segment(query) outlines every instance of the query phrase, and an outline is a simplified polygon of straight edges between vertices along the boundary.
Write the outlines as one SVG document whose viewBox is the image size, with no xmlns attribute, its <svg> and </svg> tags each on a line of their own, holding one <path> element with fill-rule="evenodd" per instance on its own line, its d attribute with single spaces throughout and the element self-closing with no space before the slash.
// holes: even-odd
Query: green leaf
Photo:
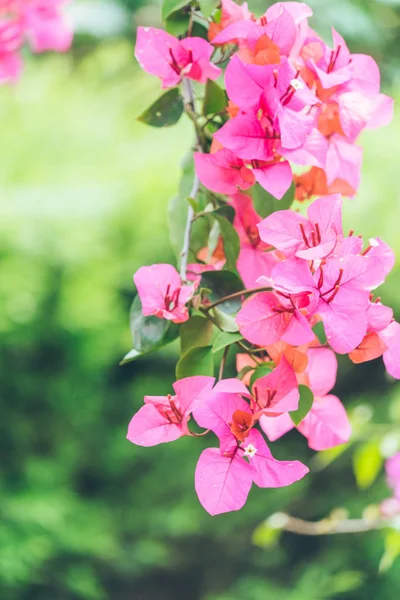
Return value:
<svg viewBox="0 0 400 600">
<path fill-rule="evenodd" d="M 198 347 L 192 348 L 184 355 L 181 358 L 178 362 L 176 368 L 176 375 L 177 379 L 197 375 L 202 375 L 213 376 L 214 372 L 214 366 L 211 346 L 207 346 L 205 347 Z"/>
<path fill-rule="evenodd" d="M 191 35 L 193 37 L 199 37 L 208 41 L 208 28 L 203 25 L 203 24 L 196 20 L 196 16 L 194 19 Z"/>
<path fill-rule="evenodd" d="M 141 353 L 135 349 L 132 349 L 131 351 L 126 354 L 120 362 L 119 365 L 121 366 L 129 363 L 133 361 L 142 356 L 143 356 L 143 353 Z"/>
<path fill-rule="evenodd" d="M 208 18 L 218 6 L 220 4 L 220 0 L 198 0 L 201 12 L 202 13 L 204 17 Z"/>
<path fill-rule="evenodd" d="M 137 118 L 139 121 L 154 127 L 167 127 L 175 125 L 179 121 L 184 109 L 182 100 L 178 88 L 174 88 L 167 91 L 161 96 Z"/>
<path fill-rule="evenodd" d="M 178 325 L 166 320 L 153 316 L 143 316 L 142 312 L 142 308 L 139 296 L 136 296 L 132 304 L 130 315 L 130 326 L 133 339 L 134 350 L 142 354 L 154 351 L 162 347 L 176 339 L 179 333 L 179 329 Z"/>
<path fill-rule="evenodd" d="M 240 240 L 237 232 L 231 223 L 224 217 L 215 213 L 213 215 L 218 222 L 223 240 L 224 251 L 226 258 L 226 268 L 231 270 L 236 271 L 236 264 L 240 250 Z"/>
<path fill-rule="evenodd" d="M 190 0 L 164 0 L 163 4 L 162 5 L 162 19 L 164 20 L 168 18 L 171 14 L 186 6 L 190 4 Z"/>
<path fill-rule="evenodd" d="M 177 11 L 170 15 L 165 21 L 165 28 L 168 33 L 176 37 L 184 37 L 186 34 L 189 27 L 189 23 L 190 19 L 189 13 L 184 11 Z"/>
<path fill-rule="evenodd" d="M 245 376 L 249 372 L 254 370 L 254 367 L 250 366 L 244 366 L 239 372 L 237 376 L 241 381 Z"/>
<path fill-rule="evenodd" d="M 313 404 L 314 397 L 312 392 L 310 388 L 304 385 L 299 385 L 299 391 L 300 395 L 299 404 L 299 408 L 295 411 L 289 413 L 292 420 L 295 425 L 298 426 L 307 415 L 311 409 Z"/>
<path fill-rule="evenodd" d="M 209 294 L 206 295 L 212 304 L 225 296 L 244 290 L 244 285 L 240 278 L 235 274 L 226 270 L 222 270 L 220 271 L 212 271 L 204 273 L 201 280 L 201 287 L 206 288 L 213 291 Z M 218 305 L 218 310 L 231 315 L 236 313 L 240 308 L 241 304 L 240 297 L 229 300 Z"/>
<path fill-rule="evenodd" d="M 269 362 L 271 363 L 265 363 L 258 367 L 256 367 L 250 379 L 250 387 L 251 385 L 252 387 L 256 380 L 257 380 L 269 374 L 273 370 L 275 366 L 273 362 Z"/>
<path fill-rule="evenodd" d="M 313 327 L 313 331 L 317 337 L 321 345 L 325 345 L 327 342 L 327 340 L 324 327 L 322 320 L 321 322 L 319 322 Z"/>
<path fill-rule="evenodd" d="M 385 572 L 390 569 L 396 559 L 400 554 L 400 532 L 396 530 L 390 530 L 386 533 L 385 540 L 385 551 L 380 562 L 379 569 L 381 573 Z"/>
<path fill-rule="evenodd" d="M 212 348 L 212 352 L 214 353 L 219 351 L 230 345 L 235 343 L 235 342 L 243 339 L 243 336 L 239 333 L 236 332 L 232 333 L 221 331 L 217 336 L 214 341 Z"/>
<path fill-rule="evenodd" d="M 227 104 L 227 97 L 226 93 L 218 84 L 211 80 L 208 80 L 205 89 L 205 93 L 203 107 L 203 115 L 207 116 L 218 113 L 222 111 L 226 108 Z"/>
<path fill-rule="evenodd" d="M 235 316 L 227 314 L 218 308 L 211 309 L 210 314 L 215 320 L 219 327 L 221 329 L 226 332 L 235 333 L 233 332 L 238 332 L 238 326 L 236 322 Z"/>
<path fill-rule="evenodd" d="M 357 484 L 360 489 L 367 489 L 373 484 L 380 470 L 383 463 L 383 459 L 378 442 L 367 442 L 357 447 L 353 454 L 353 468 Z"/>
<path fill-rule="evenodd" d="M 281 200 L 276 199 L 257 183 L 251 190 L 255 211 L 264 219 L 275 211 L 288 209 L 294 201 L 294 195 L 295 187 L 293 183 Z"/>
<path fill-rule="evenodd" d="M 196 347 L 208 346 L 211 341 L 213 333 L 213 325 L 209 319 L 199 316 L 194 316 L 180 326 L 181 353 L 182 355 L 188 352 L 191 348 Z"/>
</svg>

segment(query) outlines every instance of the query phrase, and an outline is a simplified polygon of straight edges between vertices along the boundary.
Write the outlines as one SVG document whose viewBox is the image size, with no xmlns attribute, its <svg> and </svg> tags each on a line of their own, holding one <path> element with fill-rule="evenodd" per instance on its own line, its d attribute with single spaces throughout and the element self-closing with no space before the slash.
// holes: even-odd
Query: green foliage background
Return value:
<svg viewBox="0 0 400 600">
<path fill-rule="evenodd" d="M 179 183 L 179 162 L 193 139 L 190 124 L 183 121 L 174 129 L 156 130 L 136 122 L 135 118 L 159 93 L 159 83 L 138 71 L 133 59 L 133 35 L 130 21 L 122 33 L 103 40 L 78 35 L 74 52 L 65 56 L 52 55 L 28 59 L 24 76 L 17 88 L 0 88 L 1 143 L 0 148 L 0 371 L 2 402 L 0 429 L 0 599 L 11 600 L 276 600 L 370 599 L 393 600 L 400 588 L 399 561 L 386 574 L 377 574 L 385 543 L 382 532 L 315 539 L 284 535 L 277 545 L 259 548 L 260 536 L 253 539 L 254 529 L 273 512 L 283 510 L 305 518 L 321 518 L 337 507 L 345 506 L 353 516 L 389 494 L 382 473 L 368 490 L 358 491 L 352 467 L 352 454 L 364 441 L 380 443 L 384 424 L 400 422 L 400 386 L 388 380 L 379 362 L 354 368 L 344 359 L 337 391 L 354 415 L 374 415 L 359 440 L 325 469 L 295 432 L 272 446 L 277 458 L 296 457 L 310 465 L 314 473 L 288 490 L 254 490 L 242 512 L 211 518 L 200 507 L 193 489 L 193 470 L 204 441 L 184 439 L 170 445 L 149 449 L 135 447 L 124 440 L 129 419 L 140 405 L 144 394 L 168 393 L 174 377 L 175 345 L 123 368 L 117 364 L 131 346 L 127 317 L 134 290 L 131 275 L 142 264 L 173 261 L 166 225 L 166 205 Z M 360 197 L 346 203 L 345 224 L 367 237 L 379 235 L 394 247 L 400 258 L 398 170 L 400 114 L 390 128 L 364 135 L 365 159 Z M 325 30 L 334 17 L 336 26 L 350 37 L 350 48 L 373 53 L 384 66 L 386 90 L 399 97 L 397 36 L 400 22 L 398 1 L 318 1 L 311 2 L 318 15 L 317 24 Z M 384 290 L 384 300 L 393 304 L 400 318 L 400 261 Z M 155 21 L 159 10 L 143 1 L 129 0 L 128 9 L 137 9 L 136 22 Z M 373 469 L 367 452 L 362 468 L 368 473 Z M 260 9 L 267 3 L 251 2 Z"/>
</svg>

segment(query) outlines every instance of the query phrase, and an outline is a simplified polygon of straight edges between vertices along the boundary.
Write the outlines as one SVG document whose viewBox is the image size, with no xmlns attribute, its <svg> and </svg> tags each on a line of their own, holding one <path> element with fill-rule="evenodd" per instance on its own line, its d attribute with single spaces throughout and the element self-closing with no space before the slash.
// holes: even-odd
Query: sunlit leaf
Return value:
<svg viewBox="0 0 400 600">
<path fill-rule="evenodd" d="M 386 533 L 385 540 L 385 551 L 380 562 L 379 569 L 380 572 L 384 572 L 390 569 L 394 562 L 400 555 L 400 532 L 396 530 L 390 530 Z"/>
<path fill-rule="evenodd" d="M 220 4 L 220 0 L 198 0 L 200 8 L 201 11 L 204 17 L 208 18 L 218 6 Z"/>
<path fill-rule="evenodd" d="M 250 380 L 250 384 L 252 387 L 255 382 L 256 381 L 262 377 L 269 374 L 273 370 L 274 366 L 274 365 L 273 361 L 269 363 L 265 363 L 255 368 Z"/>
<path fill-rule="evenodd" d="M 353 469 L 357 484 L 360 489 L 366 489 L 372 485 L 380 471 L 383 461 L 378 442 L 367 442 L 357 447 L 353 455 Z"/>
<path fill-rule="evenodd" d="M 287 209 L 290 207 L 294 200 L 294 196 L 295 188 L 293 183 L 281 200 L 276 199 L 257 183 L 251 190 L 255 210 L 261 217 L 265 218 L 274 212 Z"/>
<path fill-rule="evenodd" d="M 212 352 L 214 353 L 219 351 L 230 345 L 235 343 L 235 342 L 243 339 L 243 337 L 240 333 L 234 332 L 231 333 L 227 332 L 221 331 L 217 336 L 214 341 L 212 348 Z"/>
<path fill-rule="evenodd" d="M 161 14 L 163 20 L 167 19 L 171 14 L 186 6 L 190 4 L 190 0 L 164 0 L 162 6 Z"/>
<path fill-rule="evenodd" d="M 299 391 L 300 395 L 299 404 L 299 408 L 295 411 L 289 413 L 292 420 L 295 425 L 298 426 L 307 415 L 311 409 L 313 404 L 314 398 L 313 394 L 310 388 L 304 385 L 299 385 Z"/>
<path fill-rule="evenodd" d="M 161 96 L 137 118 L 139 121 L 151 126 L 159 128 L 173 126 L 179 121 L 184 109 L 183 102 L 178 88 L 174 88 L 167 91 Z"/>
<path fill-rule="evenodd" d="M 177 379 L 197 375 L 202 375 L 213 376 L 214 372 L 214 366 L 211 346 L 199 347 L 192 348 L 185 354 L 182 357 L 178 362 L 176 368 L 176 375 Z"/>
<path fill-rule="evenodd" d="M 205 94 L 203 106 L 203 114 L 206 116 L 218 113 L 222 111 L 226 108 L 227 104 L 227 97 L 226 93 L 218 84 L 211 80 L 208 80 L 205 89 Z"/>
<path fill-rule="evenodd" d="M 194 316 L 180 326 L 181 352 L 183 356 L 190 348 L 197 347 L 208 346 L 211 341 L 213 333 L 213 325 L 209 319 L 199 316 Z"/>
</svg>

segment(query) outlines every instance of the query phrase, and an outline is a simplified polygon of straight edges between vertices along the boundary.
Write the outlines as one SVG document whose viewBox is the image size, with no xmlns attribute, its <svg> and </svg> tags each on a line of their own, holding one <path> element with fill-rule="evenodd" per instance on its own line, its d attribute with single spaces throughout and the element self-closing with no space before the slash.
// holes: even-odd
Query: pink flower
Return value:
<svg viewBox="0 0 400 600">
<path fill-rule="evenodd" d="M 137 39 L 135 51 L 135 56 L 143 69 L 147 72 L 161 78 L 163 89 L 176 86 L 184 77 L 204 83 L 209 79 L 214 80 L 219 77 L 221 70 L 210 62 L 213 51 L 213 46 L 201 38 L 191 37 L 180 40 L 159 29 L 138 27 L 137 32 Z"/>
<path fill-rule="evenodd" d="M 256 380 L 253 386 L 253 393 L 256 406 L 254 410 L 270 417 L 274 417 L 283 413 L 298 410 L 299 394 L 296 376 L 294 370 L 283 355 L 278 365 L 272 372 Z"/>
<path fill-rule="evenodd" d="M 21 21 L 32 50 L 37 53 L 53 50 L 59 52 L 66 52 L 71 46 L 73 37 L 73 33 L 66 23 L 63 13 L 63 8 L 67 0 L 21 0 L 20 4 L 21 16 Z"/>
<path fill-rule="evenodd" d="M 194 416 L 199 425 L 211 429 L 220 439 L 220 448 L 208 448 L 200 455 L 195 474 L 195 488 L 200 501 L 204 508 L 212 515 L 238 510 L 244 506 L 253 481 L 258 487 L 280 487 L 292 484 L 302 478 L 308 471 L 307 467 L 298 461 L 278 461 L 274 459 L 260 432 L 251 428 L 252 414 L 249 406 L 240 394 L 248 394 L 244 385 L 236 379 L 215 385 L 214 391 L 202 405 L 195 409 Z"/>
<path fill-rule="evenodd" d="M 340 195 L 331 195 L 316 200 L 308 209 L 308 219 L 291 210 L 277 211 L 262 221 L 258 226 L 261 239 L 279 250 L 288 258 L 295 256 L 308 260 L 327 258 L 333 252 L 343 236 L 342 231 L 342 217 L 341 213 L 342 203 Z"/>
<path fill-rule="evenodd" d="M 394 490 L 394 494 L 397 499 L 400 500 L 400 451 L 386 461 L 385 467 L 386 471 L 388 485 Z"/>
<path fill-rule="evenodd" d="M 210 154 L 196 152 L 194 156 L 196 172 L 203 185 L 212 191 L 218 193 L 231 195 L 236 193 L 238 189 L 242 190 L 246 190 L 253 186 L 255 182 L 255 177 L 253 171 L 247 168 L 244 161 L 236 156 L 232 151 L 224 148 L 214 153 Z"/>
<path fill-rule="evenodd" d="M 386 345 L 387 349 L 383 354 L 383 360 L 386 368 L 389 374 L 396 379 L 400 379 L 400 324 L 393 320 L 384 330 L 379 333 L 380 337 Z"/>
<path fill-rule="evenodd" d="M 185 305 L 193 296 L 195 289 L 195 285 L 183 285 L 179 275 L 175 268 L 171 265 L 167 264 L 157 264 L 155 265 L 142 267 L 134 274 L 134 282 L 137 288 L 142 305 L 142 311 L 144 316 L 154 315 L 158 317 L 173 321 L 175 323 L 181 323 L 189 319 L 188 309 Z"/>
<path fill-rule="evenodd" d="M 0 14 L 0 84 L 10 82 L 16 81 L 20 74 L 22 67 L 22 60 L 19 53 L 23 42 L 23 32 L 20 23 L 15 20 L 4 18 Z"/>
<path fill-rule="evenodd" d="M 183 378 L 173 384 L 175 396 L 145 396 L 144 401 L 145 403 L 133 417 L 130 422 L 128 429 L 127 439 L 135 444 L 148 447 L 176 440 L 182 436 L 189 435 L 188 423 L 191 413 L 210 393 L 215 380 L 211 377 L 199 376 Z"/>
<path fill-rule="evenodd" d="M 309 447 L 317 451 L 324 450 L 348 442 L 351 432 L 351 427 L 344 407 L 337 397 L 329 394 L 336 381 L 337 363 L 334 353 L 326 348 L 310 348 L 308 352 L 309 361 L 305 373 L 297 376 L 299 383 L 309 386 L 315 396 L 312 408 L 297 428 L 307 439 Z M 295 427 L 290 415 L 286 413 L 276 417 L 262 416 L 260 420 L 260 425 L 270 440 L 274 441 Z"/>
<path fill-rule="evenodd" d="M 240 253 L 237 262 L 237 269 L 246 287 L 251 288 L 259 286 L 258 280 L 261 275 L 270 276 L 273 267 L 277 262 L 277 258 L 274 252 L 269 251 L 271 248 L 262 242 L 260 238 L 257 226 L 261 219 L 254 209 L 251 197 L 246 195 L 238 193 L 231 197 L 232 204 L 235 208 L 236 214 L 233 224 L 239 235 L 240 243 Z"/>
</svg>

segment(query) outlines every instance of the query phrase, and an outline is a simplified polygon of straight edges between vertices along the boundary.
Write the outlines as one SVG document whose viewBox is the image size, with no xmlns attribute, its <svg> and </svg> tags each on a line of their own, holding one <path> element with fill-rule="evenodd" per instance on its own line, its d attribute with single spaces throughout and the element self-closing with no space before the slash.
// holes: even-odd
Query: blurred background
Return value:
<svg viewBox="0 0 400 600">
<path fill-rule="evenodd" d="M 177 189 L 181 159 L 193 140 L 190 124 L 183 119 L 174 129 L 156 130 L 136 122 L 135 118 L 159 93 L 159 82 L 140 72 L 132 55 L 137 24 L 159 24 L 159 0 L 87 1 L 74 0 L 69 12 L 77 34 L 71 54 L 26 57 L 24 76 L 18 86 L 0 88 L 1 143 L 0 148 L 0 370 L 2 401 L 0 428 L 0 600 L 252 600 L 395 599 L 400 588 L 400 559 L 387 572 L 378 572 L 386 541 L 384 532 L 308 538 L 286 534 L 274 542 L 262 521 L 279 510 L 308 519 L 321 519 L 336 507 L 345 507 L 353 517 L 390 494 L 381 468 L 383 457 L 399 447 L 400 387 L 386 376 L 380 360 L 355 368 L 344 358 L 336 391 L 350 412 L 355 428 L 354 441 L 348 447 L 316 456 L 295 431 L 274 444 L 276 458 L 297 458 L 309 464 L 313 474 L 286 490 L 253 490 L 242 512 L 211 518 L 199 505 L 193 487 L 193 472 L 203 441 L 186 439 L 151 449 L 140 449 L 125 440 L 128 422 L 146 394 L 167 394 L 174 379 L 175 345 L 121 368 L 117 363 L 132 348 L 127 317 L 134 292 L 132 274 L 140 265 L 173 261 L 166 224 L 167 202 Z M 352 51 L 371 53 L 382 67 L 384 91 L 400 98 L 399 44 L 400 0 L 312 0 L 315 28 L 329 38 L 329 26 L 334 25 L 346 38 Z M 389 128 L 364 135 L 363 183 L 358 199 L 346 202 L 345 223 L 367 237 L 379 235 L 400 254 L 398 170 L 400 113 Z M 400 260 L 382 294 L 400 318 Z M 262 13 L 270 3 L 253 0 L 250 7 Z"/>
</svg>

